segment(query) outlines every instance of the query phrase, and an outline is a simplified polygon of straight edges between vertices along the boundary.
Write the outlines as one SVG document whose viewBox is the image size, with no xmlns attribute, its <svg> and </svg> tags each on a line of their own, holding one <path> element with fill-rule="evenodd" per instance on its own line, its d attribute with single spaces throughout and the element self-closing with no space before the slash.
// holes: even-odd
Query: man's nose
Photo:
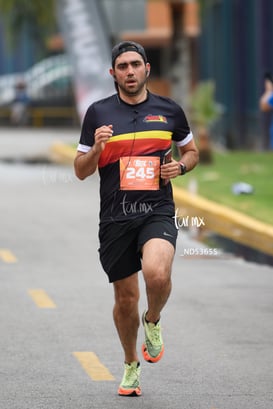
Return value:
<svg viewBox="0 0 273 409">
<path fill-rule="evenodd" d="M 132 65 L 128 64 L 130 65 L 128 65 L 127 74 L 130 75 L 134 74 L 134 70 Z"/>
</svg>

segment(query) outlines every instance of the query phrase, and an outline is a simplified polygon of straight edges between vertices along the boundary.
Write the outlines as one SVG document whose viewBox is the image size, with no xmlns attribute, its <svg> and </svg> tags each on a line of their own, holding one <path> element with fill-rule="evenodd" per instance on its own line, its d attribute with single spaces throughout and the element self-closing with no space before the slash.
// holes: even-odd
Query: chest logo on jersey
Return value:
<svg viewBox="0 0 273 409">
<path fill-rule="evenodd" d="M 148 115 L 144 118 L 144 122 L 148 123 L 153 122 L 168 123 L 167 118 L 165 116 L 161 115 L 154 115 L 150 114 Z"/>
</svg>

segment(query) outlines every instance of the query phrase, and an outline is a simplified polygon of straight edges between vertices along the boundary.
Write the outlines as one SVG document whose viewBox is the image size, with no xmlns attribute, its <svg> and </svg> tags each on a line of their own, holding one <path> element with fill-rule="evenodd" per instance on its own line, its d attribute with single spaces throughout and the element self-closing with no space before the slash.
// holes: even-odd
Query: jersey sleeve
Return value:
<svg viewBox="0 0 273 409">
<path fill-rule="evenodd" d="M 93 119 L 95 118 L 94 107 L 92 104 L 87 110 L 87 111 L 84 117 L 83 123 L 81 128 L 81 132 L 80 139 L 77 150 L 81 152 L 86 153 L 90 150 L 94 143 L 94 137 L 96 126 Z"/>
<path fill-rule="evenodd" d="M 185 146 L 188 143 L 193 139 L 193 135 L 190 128 L 185 114 L 182 108 L 178 105 L 176 105 L 175 123 L 175 127 L 172 138 L 177 147 Z"/>
</svg>

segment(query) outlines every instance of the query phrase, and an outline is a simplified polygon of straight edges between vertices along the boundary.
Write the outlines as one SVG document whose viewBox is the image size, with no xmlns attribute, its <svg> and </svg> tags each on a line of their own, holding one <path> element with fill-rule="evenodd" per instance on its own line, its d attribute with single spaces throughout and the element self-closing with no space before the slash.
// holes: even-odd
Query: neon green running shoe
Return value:
<svg viewBox="0 0 273 409">
<path fill-rule="evenodd" d="M 118 390 L 118 394 L 121 396 L 139 396 L 141 395 L 141 391 L 139 383 L 141 367 L 140 369 L 140 363 L 135 361 L 131 363 L 125 363 L 124 366 L 124 374 L 120 385 Z"/>
<path fill-rule="evenodd" d="M 164 346 L 161 334 L 161 330 L 160 319 L 156 324 L 145 321 L 146 312 L 145 310 L 142 317 L 142 322 L 144 327 L 145 337 L 145 341 L 142 346 L 142 353 L 143 357 L 147 362 L 154 363 L 158 362 L 162 357 L 164 353 Z"/>
</svg>

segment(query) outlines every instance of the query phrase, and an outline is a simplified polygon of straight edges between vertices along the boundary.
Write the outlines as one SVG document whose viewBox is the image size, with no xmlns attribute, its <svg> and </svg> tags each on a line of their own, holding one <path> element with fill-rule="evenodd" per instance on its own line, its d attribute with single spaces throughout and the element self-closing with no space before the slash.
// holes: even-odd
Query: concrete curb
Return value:
<svg viewBox="0 0 273 409">
<path fill-rule="evenodd" d="M 207 229 L 229 238 L 239 243 L 249 246 L 254 249 L 259 250 L 267 254 L 273 255 L 273 227 L 229 208 L 194 194 L 192 194 L 183 189 L 173 186 L 174 197 L 177 209 L 178 224 L 180 218 L 184 218 L 188 216 L 192 221 L 197 222 L 204 223 L 200 228 Z"/>
<path fill-rule="evenodd" d="M 50 158 L 53 162 L 61 164 L 69 165 L 73 165 L 74 159 L 76 155 L 76 147 L 74 150 L 72 147 L 61 142 L 56 142 L 51 146 L 50 151 Z"/>
<path fill-rule="evenodd" d="M 192 221 L 198 225 L 198 220 L 202 225 L 199 229 L 206 229 L 217 233 L 223 236 L 250 247 L 273 256 L 273 227 L 222 205 L 217 204 L 204 198 L 177 187 L 173 185 L 174 198 L 177 210 L 177 223 L 184 223 L 185 219 Z M 50 154 L 53 161 L 69 165 L 72 165 L 76 154 L 76 150 L 62 143 L 54 143 L 51 148 Z"/>
</svg>

